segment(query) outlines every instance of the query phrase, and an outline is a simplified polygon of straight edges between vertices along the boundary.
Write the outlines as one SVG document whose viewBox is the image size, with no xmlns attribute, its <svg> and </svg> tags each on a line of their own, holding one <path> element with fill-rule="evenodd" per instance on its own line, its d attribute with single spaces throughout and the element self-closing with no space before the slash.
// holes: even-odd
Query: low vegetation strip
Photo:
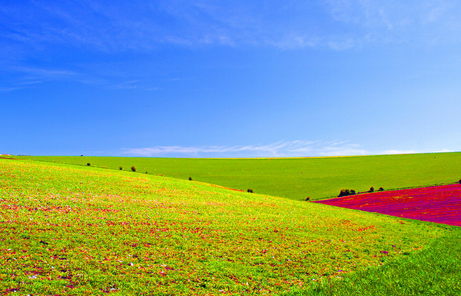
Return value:
<svg viewBox="0 0 461 296">
<path fill-rule="evenodd" d="M 320 201 L 316 201 L 319 203 L 341 207 L 385 214 L 394 216 L 446 224 L 450 225 L 461 226 L 461 184 L 452 184 L 450 185 L 438 186 L 382 192 L 378 192 L 342 197 Z"/>
<path fill-rule="evenodd" d="M 298 289 L 309 289 L 313 284 L 382 266 L 401 258 L 418 253 L 451 231 L 437 225 L 417 221 L 405 223 L 399 218 L 349 210 L 312 203 L 302 203 L 286 199 L 226 190 L 200 183 L 135 173 L 15 160 L 0 160 L 0 294 L 14 293 L 39 295 L 76 294 L 96 295 L 112 292 L 122 295 L 133 294 L 217 295 L 222 294 L 246 295 L 263 294 L 277 294 Z"/>
<path fill-rule="evenodd" d="M 86 166 L 90 163 L 92 167 L 129 171 L 133 165 L 138 173 L 167 176 L 185 180 L 189 179 L 246 191 L 250 189 L 257 193 L 288 198 L 298 200 L 305 200 L 308 195 L 312 201 L 337 196 L 342 188 L 351 188 L 359 192 L 367 191 L 372 186 L 376 188 L 382 187 L 387 190 L 410 187 L 452 183 L 461 177 L 461 153 L 456 153 L 440 153 L 343 157 L 238 159 L 153 158 L 135 157 L 40 156 L 21 157 L 43 161 L 72 164 Z"/>
<path fill-rule="evenodd" d="M 287 293 L 283 295 L 339 295 L 343 296 L 368 295 L 402 295 L 406 296 L 413 295 L 461 295 L 461 271 L 460 267 L 461 257 L 461 231 L 453 229 L 447 236 L 440 238 L 423 251 L 406 256 L 402 259 L 393 261 L 381 267 L 375 267 L 355 273 L 343 278 L 330 278 L 324 281 L 316 282 L 307 289 Z"/>
</svg>

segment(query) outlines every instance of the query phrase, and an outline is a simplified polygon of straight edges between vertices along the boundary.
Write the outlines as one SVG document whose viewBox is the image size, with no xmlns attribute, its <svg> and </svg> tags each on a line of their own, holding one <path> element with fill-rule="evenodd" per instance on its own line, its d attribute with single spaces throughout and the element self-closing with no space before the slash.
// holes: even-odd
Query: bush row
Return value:
<svg viewBox="0 0 461 296">
<path fill-rule="evenodd" d="M 341 189 L 340 194 L 337 196 L 339 197 L 353 195 L 357 194 L 355 190 L 353 189 Z M 375 191 L 374 187 L 371 187 L 368 192 L 367 190 L 366 192 L 370 193 Z M 385 188 L 381 187 L 376 191 L 384 191 L 384 189 Z M 364 192 L 358 192 L 361 193 L 366 193 Z"/>
</svg>

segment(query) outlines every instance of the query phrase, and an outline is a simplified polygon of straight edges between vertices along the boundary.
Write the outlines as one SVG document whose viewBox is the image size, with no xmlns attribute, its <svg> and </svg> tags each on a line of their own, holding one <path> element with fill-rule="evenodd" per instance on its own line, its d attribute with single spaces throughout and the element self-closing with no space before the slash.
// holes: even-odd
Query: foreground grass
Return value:
<svg viewBox="0 0 461 296">
<path fill-rule="evenodd" d="M 313 284 L 307 289 L 296 289 L 283 295 L 406 295 L 461 295 L 461 271 L 460 267 L 461 257 L 461 232 L 459 228 L 451 227 L 452 233 L 433 242 L 431 246 L 420 252 L 410 255 L 406 258 L 393 261 L 380 267 L 373 267 L 366 270 L 350 274 L 343 278 L 332 278 Z"/>
<path fill-rule="evenodd" d="M 448 237 L 455 232 L 456 228 L 309 203 L 302 203 L 285 199 L 226 190 L 199 183 L 146 175 L 56 164 L 0 159 L 0 257 L 2 264 L 0 272 L 0 293 L 43 294 L 97 294 L 112 292 L 120 294 L 233 294 L 238 295 L 294 293 L 331 293 L 330 283 L 341 291 L 343 283 L 349 283 L 350 289 L 381 292 L 372 281 L 378 280 L 384 285 L 391 286 L 396 279 L 387 277 L 386 267 L 393 272 L 403 261 L 422 266 L 426 260 L 425 254 L 433 254 L 431 263 L 444 269 L 451 264 L 459 270 L 459 261 L 450 262 L 438 249 L 452 251 Z M 418 288 L 425 284 L 426 275 L 399 272 L 400 282 L 408 281 Z M 459 279 L 459 273 L 442 272 L 446 277 L 438 281 L 439 289 L 458 289 L 452 282 Z M 431 267 L 424 267 L 427 272 L 438 270 Z M 333 279 L 344 278 L 340 284 Z"/>
<path fill-rule="evenodd" d="M 367 191 L 370 187 L 390 189 L 446 183 L 452 183 L 461 179 L 461 153 L 431 153 L 427 154 L 387 155 L 347 157 L 307 158 L 223 159 L 161 158 L 107 157 L 79 157 L 35 156 L 26 158 L 52 162 L 85 165 L 89 163 L 93 166 L 119 170 L 120 166 L 127 172 L 134 165 L 138 172 L 167 176 L 185 180 L 190 177 L 195 180 L 242 190 L 252 189 L 257 193 L 283 197 L 299 200 L 304 200 L 308 195 L 313 200 L 329 197 L 337 196 L 342 188 L 354 189 L 358 191 Z"/>
</svg>

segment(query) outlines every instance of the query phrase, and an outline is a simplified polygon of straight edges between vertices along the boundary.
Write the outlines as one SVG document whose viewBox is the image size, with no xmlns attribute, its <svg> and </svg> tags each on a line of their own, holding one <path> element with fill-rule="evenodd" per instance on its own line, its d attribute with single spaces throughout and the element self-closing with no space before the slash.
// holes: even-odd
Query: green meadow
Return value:
<svg viewBox="0 0 461 296">
<path fill-rule="evenodd" d="M 142 173 L 126 172 L 133 165 L 142 170 L 143 159 L 84 158 L 80 161 L 92 162 L 91 167 L 26 160 L 0 159 L 0 293 L 26 295 L 100 295 L 104 293 L 119 295 L 260 295 L 456 295 L 461 293 L 461 232 L 459 227 L 449 226 L 333 207 L 325 205 L 260 194 L 264 187 L 252 186 L 256 193 L 238 192 L 200 182 Z M 283 172 L 270 173 L 270 165 L 293 172 L 294 162 L 314 180 L 316 161 L 327 161 L 329 170 L 324 169 L 316 179 L 353 180 L 348 176 L 358 164 L 346 170 L 347 164 L 380 158 L 358 158 L 259 160 L 267 166 L 250 168 L 257 160 L 239 160 L 230 173 L 211 160 L 194 170 L 212 176 L 212 167 L 231 180 L 239 167 L 243 176 L 252 176 L 245 168 L 267 172 L 264 176 L 250 178 L 245 185 L 282 178 Z M 448 171 L 457 172 L 450 162 L 455 162 L 459 154 L 428 155 L 404 156 L 386 159 L 407 164 L 405 170 L 423 156 L 426 162 L 447 163 Z M 452 181 L 453 176 L 418 177 L 417 168 L 399 186 Z M 202 181 L 207 181 L 186 168 L 179 166 L 168 170 Z M 387 184 L 365 184 L 374 178 L 364 175 L 357 183 L 340 185 L 346 187 L 362 184 L 364 190 L 371 185 L 382 186 Z M 369 171 L 374 167 L 384 169 L 395 178 L 396 173 L 382 160 L 376 164 L 368 163 Z M 328 188 L 328 181 L 324 180 L 325 187 L 316 190 L 318 197 L 336 193 Z M 160 171 L 159 159 L 147 159 L 152 162 L 145 169 Z M 81 158 L 46 158 L 55 161 L 76 161 Z M 124 167 L 124 171 L 97 168 L 104 165 L 108 168 Z M 164 169 L 173 160 L 164 160 Z M 223 186 L 236 187 L 223 182 Z"/>
<path fill-rule="evenodd" d="M 111 169 L 129 171 L 133 165 L 138 172 L 171 177 L 186 180 L 190 177 L 194 180 L 241 190 L 251 189 L 256 193 L 282 197 L 298 200 L 304 200 L 309 196 L 313 200 L 337 196 L 342 188 L 353 189 L 359 192 L 368 190 L 372 186 L 376 189 L 382 186 L 385 190 L 409 187 L 431 185 L 457 182 L 461 177 L 461 153 L 441 153 L 340 157 L 239 159 L 205 159 L 183 158 L 147 158 L 125 157 L 82 157 L 34 156 L 25 158 L 43 161 L 81 165 L 89 163 L 94 167 Z"/>
</svg>

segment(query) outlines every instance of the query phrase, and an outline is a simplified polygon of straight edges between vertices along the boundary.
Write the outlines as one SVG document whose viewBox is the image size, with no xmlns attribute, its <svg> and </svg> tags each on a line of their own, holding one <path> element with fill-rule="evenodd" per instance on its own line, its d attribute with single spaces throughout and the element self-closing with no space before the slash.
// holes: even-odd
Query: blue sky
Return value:
<svg viewBox="0 0 461 296">
<path fill-rule="evenodd" d="M 273 1 L 158 0 L 152 1 L 0 1 L 0 153 L 35 155 L 82 155 L 181 157 L 253 157 L 353 155 L 415 152 L 460 151 L 461 99 L 461 2 L 452 0 L 386 1 L 361 0 Z"/>
</svg>

